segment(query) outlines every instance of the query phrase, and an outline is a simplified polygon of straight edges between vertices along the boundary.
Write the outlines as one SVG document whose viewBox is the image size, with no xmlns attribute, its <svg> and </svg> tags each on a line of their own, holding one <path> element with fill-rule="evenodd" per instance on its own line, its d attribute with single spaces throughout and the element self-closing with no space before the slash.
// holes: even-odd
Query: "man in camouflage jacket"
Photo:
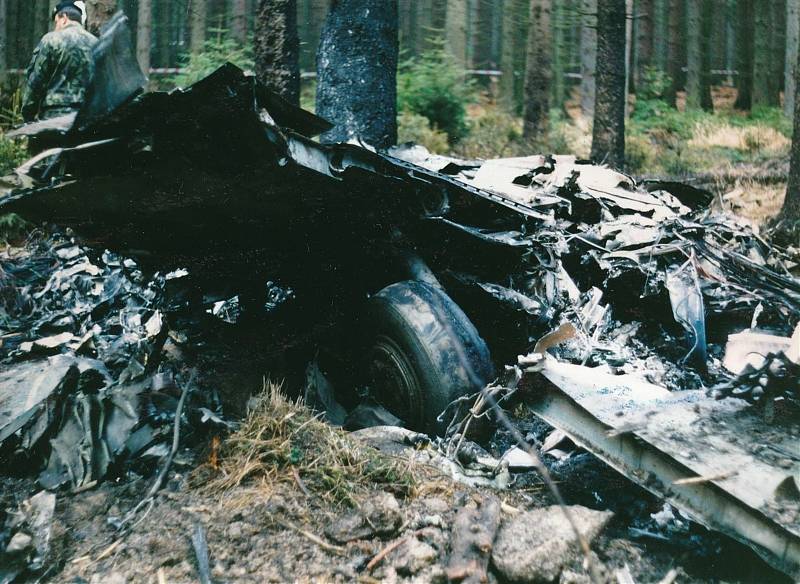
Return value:
<svg viewBox="0 0 800 584">
<path fill-rule="evenodd" d="M 22 114 L 25 121 L 41 120 L 53 118 L 79 110 L 85 99 L 87 90 L 92 80 L 94 72 L 93 48 L 97 41 L 96 37 L 84 29 L 86 7 L 82 1 L 67 1 L 61 0 L 54 10 L 55 29 L 43 37 L 36 48 L 27 71 L 27 82 L 23 97 Z"/>
</svg>

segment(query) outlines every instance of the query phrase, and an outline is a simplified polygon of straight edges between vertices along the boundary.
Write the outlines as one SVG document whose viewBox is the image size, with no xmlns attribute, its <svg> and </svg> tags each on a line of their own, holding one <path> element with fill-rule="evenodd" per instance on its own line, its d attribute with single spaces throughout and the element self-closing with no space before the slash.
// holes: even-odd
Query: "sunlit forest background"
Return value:
<svg viewBox="0 0 800 584">
<path fill-rule="evenodd" d="M 724 184 L 724 190 L 736 192 L 746 186 L 745 214 L 769 214 L 779 207 L 791 137 L 793 96 L 798 38 L 798 0 L 628 0 L 626 169 L 633 174 L 699 178 Z M 400 141 L 417 141 L 433 151 L 470 158 L 508 156 L 541 151 L 589 156 L 596 52 L 596 0 L 537 0 L 550 11 L 551 72 L 549 131 L 545 137 L 525 138 L 522 117 L 526 99 L 525 72 L 533 64 L 528 58 L 531 0 L 399 0 L 401 66 L 398 77 Z M 151 88 L 165 90 L 190 84 L 229 60 L 247 70 L 253 66 L 252 42 L 257 0 L 120 0 L 117 5 L 128 14 L 139 60 L 150 75 Z M 17 119 L 18 90 L 34 46 L 47 30 L 53 0 L 0 0 L 0 64 L 3 71 L 3 109 L 6 126 Z M 301 44 L 302 106 L 314 110 L 317 46 L 330 0 L 297 0 L 298 25 Z M 3 143 L 2 150 L 20 156 L 19 148 Z"/>
</svg>

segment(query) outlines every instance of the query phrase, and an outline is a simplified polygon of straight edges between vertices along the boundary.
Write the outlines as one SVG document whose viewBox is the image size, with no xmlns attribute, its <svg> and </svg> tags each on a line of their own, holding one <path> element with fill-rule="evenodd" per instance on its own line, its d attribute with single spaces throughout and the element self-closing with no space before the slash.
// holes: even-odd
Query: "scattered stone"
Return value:
<svg viewBox="0 0 800 584">
<path fill-rule="evenodd" d="M 536 469 L 536 461 L 531 455 L 518 447 L 514 447 L 507 451 L 502 458 L 502 462 L 507 462 L 509 470 L 516 472 L 527 472 Z"/>
<path fill-rule="evenodd" d="M 376 536 L 383 537 L 391 536 L 399 529 L 403 520 L 399 504 L 393 495 L 386 493 L 381 493 L 363 505 L 361 509 L 337 519 L 325 530 L 326 536 L 339 543 L 344 543 Z"/>
<path fill-rule="evenodd" d="M 502 577 L 512 583 L 532 583 L 557 581 L 563 569 L 580 551 L 573 530 L 561 509 L 557 505 L 523 513 L 506 522 L 499 531 L 492 555 L 493 564 Z M 607 511 L 596 511 L 580 506 L 571 506 L 570 510 L 580 530 L 590 542 L 603 530 L 614 514 Z"/>
<path fill-rule="evenodd" d="M 400 575 L 407 576 L 413 576 L 435 562 L 438 557 L 438 551 L 427 543 L 422 542 L 415 538 L 410 538 L 406 543 L 397 550 L 394 554 L 397 559 L 393 563 L 395 569 Z"/>
<path fill-rule="evenodd" d="M 6 549 L 6 554 L 15 554 L 27 550 L 32 544 L 33 540 L 31 536 L 22 532 L 18 532 L 13 536 Z"/>
<path fill-rule="evenodd" d="M 443 499 L 436 497 L 430 497 L 432 498 L 427 498 L 421 501 L 421 503 L 427 510 L 430 514 L 444 514 L 451 510 L 452 505 Z"/>
<path fill-rule="evenodd" d="M 587 574 L 583 574 L 569 570 L 564 570 L 561 575 L 559 582 L 559 584 L 592 584 L 591 578 Z"/>
</svg>

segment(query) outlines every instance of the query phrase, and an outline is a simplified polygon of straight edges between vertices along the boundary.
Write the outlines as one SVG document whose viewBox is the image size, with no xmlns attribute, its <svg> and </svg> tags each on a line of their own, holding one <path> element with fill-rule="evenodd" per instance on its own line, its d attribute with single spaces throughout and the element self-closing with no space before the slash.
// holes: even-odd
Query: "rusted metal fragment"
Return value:
<svg viewBox="0 0 800 584">
<path fill-rule="evenodd" d="M 773 566 L 796 578 L 800 577 L 800 500 L 796 484 L 800 471 L 800 438 L 795 427 L 771 427 L 744 401 L 734 399 L 716 400 L 702 391 L 671 392 L 632 375 L 615 376 L 600 368 L 589 368 L 546 359 L 540 372 L 546 383 L 527 378 L 538 388 L 529 405 L 535 413 L 550 424 L 566 433 L 572 440 L 644 488 L 665 499 L 703 525 L 721 532 L 749 546 Z"/>
</svg>

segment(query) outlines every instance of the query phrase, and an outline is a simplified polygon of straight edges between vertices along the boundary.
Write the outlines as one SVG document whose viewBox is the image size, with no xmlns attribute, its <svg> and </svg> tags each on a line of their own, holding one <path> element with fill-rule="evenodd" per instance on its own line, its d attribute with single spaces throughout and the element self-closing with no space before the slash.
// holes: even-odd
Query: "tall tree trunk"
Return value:
<svg viewBox="0 0 800 584">
<path fill-rule="evenodd" d="M 190 49 L 191 53 L 196 54 L 202 52 L 206 41 L 207 13 L 207 0 L 190 0 L 191 29 L 190 38 Z"/>
<path fill-rule="evenodd" d="M 6 28 L 7 44 L 6 56 L 9 67 L 15 68 L 20 66 L 18 37 L 19 39 L 19 14 L 20 8 L 18 2 L 12 0 L 7 6 L 7 24 Z"/>
<path fill-rule="evenodd" d="M 246 0 L 231 0 L 231 26 L 230 24 L 232 38 L 233 38 L 242 44 L 245 44 L 247 40 L 247 5 Z M 295 14 L 294 18 L 296 23 L 297 16 Z"/>
<path fill-rule="evenodd" d="M 467 68 L 469 63 L 467 36 L 468 20 L 470 12 L 467 5 L 467 0 L 446 0 L 446 21 L 445 28 L 446 48 L 450 55 L 454 57 L 460 66 Z"/>
<path fill-rule="evenodd" d="M 255 66 L 257 79 L 273 91 L 279 94 L 293 104 L 299 105 L 300 96 L 299 41 L 297 22 L 297 0 L 260 0 L 258 10 L 255 29 Z"/>
<path fill-rule="evenodd" d="M 686 109 L 700 109 L 702 86 L 701 80 L 702 74 L 702 8 L 700 4 L 700 0 L 687 2 L 687 69 L 686 102 Z"/>
<path fill-rule="evenodd" d="M 634 0 L 626 0 L 625 5 L 625 42 L 624 46 L 625 52 L 625 59 L 624 63 L 625 69 L 625 84 L 624 88 L 625 104 L 625 116 L 628 117 L 628 96 L 630 92 L 630 87 L 632 80 L 633 65 L 632 60 L 633 32 L 633 14 Z"/>
<path fill-rule="evenodd" d="M 667 62 L 668 45 L 667 38 L 668 21 L 667 12 L 668 0 L 653 0 L 653 50 L 652 65 L 665 73 L 668 67 Z"/>
<path fill-rule="evenodd" d="M 596 92 L 596 85 L 595 81 L 597 50 L 597 0 L 582 0 L 581 5 L 582 20 L 581 25 L 581 86 L 580 90 L 581 98 L 581 110 L 584 115 L 590 117 L 594 116 L 594 111 Z"/>
<path fill-rule="evenodd" d="M 598 38 L 596 102 L 591 155 L 592 159 L 606 163 L 615 168 L 622 168 L 624 164 L 625 148 L 625 19 L 626 9 L 625 0 L 603 0 L 598 3 Z"/>
<path fill-rule="evenodd" d="M 786 0 L 770 0 L 770 19 L 769 28 L 771 32 L 769 48 L 770 54 L 769 61 L 770 65 L 769 80 L 769 90 L 773 106 L 780 106 L 781 91 L 784 87 L 784 67 L 786 44 Z"/>
<path fill-rule="evenodd" d="M 530 12 L 525 89 L 524 124 L 524 136 L 528 139 L 542 139 L 547 133 L 552 76 L 551 65 L 551 0 L 530 0 Z"/>
<path fill-rule="evenodd" d="M 686 104 L 687 109 L 698 109 L 713 110 L 713 105 L 710 86 L 710 61 L 711 51 L 710 34 L 712 11 L 711 0 L 694 0 L 687 3 L 687 71 Z"/>
<path fill-rule="evenodd" d="M 530 9 L 529 4 L 530 0 L 505 0 L 503 15 L 502 54 L 501 68 L 503 73 L 501 80 L 503 100 L 509 112 L 522 113 L 523 100 L 527 43 L 527 29 Z"/>
<path fill-rule="evenodd" d="M 785 78 L 784 103 L 784 111 L 788 118 L 794 115 L 797 67 L 797 57 L 800 50 L 800 0 L 786 0 L 787 17 L 786 38 L 785 61 L 785 67 L 784 74 Z"/>
<path fill-rule="evenodd" d="M 34 20 L 33 37 L 35 42 L 38 42 L 40 38 L 50 30 L 50 4 L 49 0 L 32 0 L 34 8 Z"/>
<path fill-rule="evenodd" d="M 318 80 L 317 93 L 317 112 L 337 125 L 322 137 L 325 142 L 340 142 L 357 139 L 381 149 L 395 144 L 397 139 L 398 6 L 397 0 L 334 0 L 324 27 L 317 59 Z"/>
<path fill-rule="evenodd" d="M 794 132 L 791 150 L 790 166 L 789 173 L 786 196 L 781 213 L 779 217 L 787 222 L 797 232 L 800 219 L 800 95 L 797 93 L 800 88 L 800 84 L 795 84 L 795 88 L 794 103 L 795 107 L 794 114 Z M 795 67 L 800 69 L 800 53 L 798 53 L 795 63 Z"/>
<path fill-rule="evenodd" d="M 637 29 L 636 42 L 636 56 L 635 85 L 638 93 L 639 86 L 647 68 L 653 66 L 653 56 L 655 37 L 655 0 L 638 0 L 635 12 Z"/>
<path fill-rule="evenodd" d="M 725 42 L 725 68 L 728 72 L 726 79 L 726 84 L 730 86 L 735 86 L 734 76 L 732 72 L 736 69 L 736 47 L 737 43 L 735 22 L 736 22 L 736 0 L 725 0 L 725 25 L 726 29 Z"/>
<path fill-rule="evenodd" d="M 737 50 L 737 70 L 736 85 L 738 92 L 735 108 L 748 111 L 752 108 L 753 84 L 753 67 L 755 43 L 754 38 L 755 33 L 754 12 L 754 0 L 737 0 L 737 17 L 738 25 L 736 38 Z"/>
<path fill-rule="evenodd" d="M 117 4 L 116 0 L 87 0 L 87 27 L 89 31 L 98 36 L 101 28 L 106 24 L 117 10 Z"/>
<path fill-rule="evenodd" d="M 552 22 L 551 26 L 552 34 L 552 88 L 553 106 L 560 109 L 564 105 L 565 97 L 565 83 L 564 79 L 565 69 L 565 42 L 564 7 L 563 2 L 556 1 L 552 6 Z"/>
<path fill-rule="evenodd" d="M 755 10 L 755 29 L 753 71 L 752 106 L 773 106 L 778 105 L 778 97 L 773 79 L 771 79 L 772 63 L 770 47 L 771 36 L 774 32 L 771 26 L 772 22 L 770 0 L 754 0 Z"/>
<path fill-rule="evenodd" d="M 137 23 L 137 55 L 140 66 L 145 74 L 148 75 L 151 65 L 152 24 L 152 9 L 151 0 L 139 0 Z"/>
<path fill-rule="evenodd" d="M 683 64 L 681 42 L 682 44 L 682 17 L 684 6 L 684 0 L 669 0 L 668 9 L 668 51 L 667 72 L 670 78 L 670 84 L 666 92 L 665 98 L 670 105 L 675 106 L 676 102 L 677 94 L 681 87 L 682 71 Z"/>
<path fill-rule="evenodd" d="M 700 0 L 702 5 L 701 20 L 701 33 L 702 37 L 701 44 L 701 91 L 700 95 L 701 99 L 700 105 L 703 110 L 711 112 L 714 108 L 711 88 L 712 84 L 712 57 L 713 47 L 712 40 L 713 36 L 712 32 L 715 0 Z"/>
<path fill-rule="evenodd" d="M 8 59 L 8 53 L 7 14 L 7 0 L 0 0 L 0 87 L 2 89 L 7 79 Z"/>
</svg>

